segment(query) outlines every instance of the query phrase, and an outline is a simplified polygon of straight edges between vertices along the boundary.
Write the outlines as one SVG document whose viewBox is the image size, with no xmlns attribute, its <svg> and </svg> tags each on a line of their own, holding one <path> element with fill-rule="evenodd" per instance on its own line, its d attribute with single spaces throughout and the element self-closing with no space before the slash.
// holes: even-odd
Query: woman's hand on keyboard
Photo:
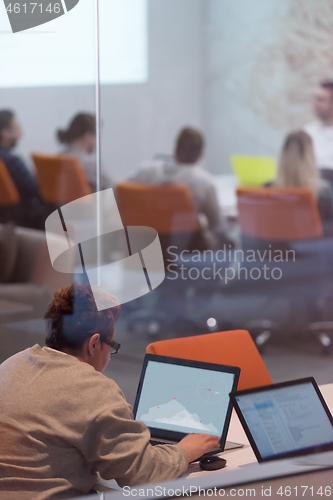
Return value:
<svg viewBox="0 0 333 500">
<path fill-rule="evenodd" d="M 206 434 L 189 434 L 177 444 L 182 447 L 187 451 L 189 458 L 189 462 L 191 462 L 199 458 L 199 457 L 213 448 L 220 448 L 220 440 L 218 437 Z"/>
</svg>

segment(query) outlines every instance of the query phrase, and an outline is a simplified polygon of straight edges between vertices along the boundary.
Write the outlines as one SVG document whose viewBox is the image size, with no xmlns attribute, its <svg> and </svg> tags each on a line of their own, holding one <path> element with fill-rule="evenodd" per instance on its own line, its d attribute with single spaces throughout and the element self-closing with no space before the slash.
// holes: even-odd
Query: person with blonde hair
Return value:
<svg viewBox="0 0 333 500">
<path fill-rule="evenodd" d="M 284 142 L 280 156 L 277 177 L 273 186 L 282 187 L 302 187 L 311 189 L 317 202 L 319 211 L 322 221 L 333 221 L 333 192 L 331 187 L 328 182 L 322 179 L 316 163 L 313 142 L 309 134 L 302 130 L 297 130 L 288 134 Z"/>
</svg>

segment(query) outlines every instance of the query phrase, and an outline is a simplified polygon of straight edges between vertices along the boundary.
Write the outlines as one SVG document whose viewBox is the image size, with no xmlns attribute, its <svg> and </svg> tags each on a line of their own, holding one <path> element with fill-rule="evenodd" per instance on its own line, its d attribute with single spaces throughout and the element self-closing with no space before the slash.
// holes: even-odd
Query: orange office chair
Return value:
<svg viewBox="0 0 333 500">
<path fill-rule="evenodd" d="M 316 201 L 311 190 L 307 188 L 281 188 L 273 187 L 247 188 L 239 187 L 237 191 L 239 215 L 239 220 L 243 244 L 243 248 L 273 248 L 283 251 L 295 249 L 296 253 L 296 262 L 282 263 L 275 266 L 284 266 L 284 272 L 283 279 L 276 283 L 273 291 L 269 282 L 252 284 L 252 293 L 262 286 L 261 293 L 271 299 L 275 289 L 282 296 L 289 296 L 294 310 L 301 306 L 303 311 L 299 316 L 306 318 L 305 310 L 308 314 L 315 300 L 314 296 L 321 293 L 322 284 L 329 275 L 329 255 L 326 242 L 322 240 L 323 234 L 323 229 Z M 261 348 L 269 338 L 274 330 L 279 329 L 279 323 L 264 319 L 258 319 L 248 323 L 247 327 L 256 340 L 256 344 Z M 313 321 L 309 319 L 308 324 L 304 324 L 301 328 L 305 328 Z M 292 290 L 300 282 L 299 288 Z"/>
<path fill-rule="evenodd" d="M 6 206 L 11 205 L 15 205 L 19 203 L 20 199 L 17 189 L 3 161 L 0 159 L 0 205 L 4 205 Z"/>
<path fill-rule="evenodd" d="M 154 228 L 159 234 L 162 247 L 164 250 L 170 245 L 176 245 L 180 251 L 185 248 L 190 250 L 194 248 L 205 249 L 205 244 L 201 234 L 201 229 L 198 219 L 198 215 L 194 207 L 190 191 L 188 187 L 184 185 L 148 185 L 139 183 L 125 182 L 117 185 L 117 201 L 123 223 L 126 226 L 146 226 Z"/>
<path fill-rule="evenodd" d="M 0 159 L 0 222 L 14 221 L 19 222 L 19 209 L 20 197 L 16 187 L 3 161 Z"/>
<path fill-rule="evenodd" d="M 311 190 L 307 188 L 276 188 L 272 187 L 250 188 L 243 188 L 239 187 L 237 192 L 239 215 L 241 234 L 271 241 L 289 241 L 302 240 L 314 238 L 319 238 L 323 236 L 323 230 L 319 213 L 315 198 Z"/>
<path fill-rule="evenodd" d="M 167 250 L 171 245 L 177 247 L 172 249 L 175 254 L 183 250 L 206 249 L 205 242 L 201 232 L 197 213 L 193 204 L 191 194 L 187 186 L 170 184 L 166 185 L 152 185 L 130 182 L 125 182 L 117 185 L 116 194 L 118 206 L 124 226 L 146 226 L 154 228 L 158 232 L 167 272 L 170 255 Z M 185 300 L 181 313 L 186 322 L 194 327 L 192 314 L 186 315 L 188 308 L 188 297 L 192 290 L 190 281 L 178 282 L 176 287 L 173 281 L 166 279 L 151 296 L 150 302 L 143 297 L 141 301 L 143 305 L 138 306 L 136 301 L 131 307 L 137 309 L 127 314 L 128 327 L 132 330 L 147 331 L 151 334 L 155 334 L 171 322 L 170 312 L 165 309 L 165 302 L 176 301 L 175 292 Z M 177 316 L 174 311 L 173 322 Z"/>
<path fill-rule="evenodd" d="M 161 234 L 172 233 L 197 232 L 200 228 L 197 214 L 195 210 L 188 186 L 172 185 L 150 185 L 128 182 L 117 184 L 117 195 L 119 207 L 124 225 L 144 225 L 155 228 Z"/>
<path fill-rule="evenodd" d="M 235 331 L 216 332 L 197 336 L 158 341 L 148 345 L 146 349 L 146 353 L 159 355 L 227 365 L 240 367 L 241 371 L 238 387 L 239 390 L 272 384 L 272 380 L 258 351 L 249 333 L 245 330 L 233 330 Z"/>
<path fill-rule="evenodd" d="M 49 205 L 50 212 L 64 204 L 68 203 L 84 196 L 91 194 L 91 190 L 82 167 L 79 161 L 76 157 L 67 155 L 55 155 L 55 156 L 33 153 L 32 158 L 36 168 L 40 192 L 41 196 L 45 203 Z"/>
</svg>

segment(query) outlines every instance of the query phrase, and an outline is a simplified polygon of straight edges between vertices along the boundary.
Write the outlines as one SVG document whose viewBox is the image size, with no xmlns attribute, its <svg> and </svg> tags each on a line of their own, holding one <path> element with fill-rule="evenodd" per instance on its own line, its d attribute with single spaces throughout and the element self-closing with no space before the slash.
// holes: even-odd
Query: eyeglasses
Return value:
<svg viewBox="0 0 333 500">
<path fill-rule="evenodd" d="M 109 340 L 101 340 L 105 343 L 110 346 L 111 350 L 111 354 L 117 354 L 121 346 L 122 345 L 112 340 L 108 341 Z"/>
</svg>

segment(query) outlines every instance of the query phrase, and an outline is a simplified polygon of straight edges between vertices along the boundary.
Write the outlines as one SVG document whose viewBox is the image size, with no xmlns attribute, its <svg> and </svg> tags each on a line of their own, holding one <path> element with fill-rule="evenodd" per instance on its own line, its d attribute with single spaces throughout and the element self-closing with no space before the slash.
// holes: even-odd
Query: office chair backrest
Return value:
<svg viewBox="0 0 333 500">
<path fill-rule="evenodd" d="M 243 235 L 274 241 L 286 241 L 299 240 L 323 237 L 323 231 L 320 217 L 316 201 L 311 190 L 307 188 L 283 188 L 263 187 L 261 188 L 238 188 L 237 192 L 240 228 Z"/>
<path fill-rule="evenodd" d="M 194 207 L 190 191 L 187 186 L 179 185 L 149 185 L 137 183 L 127 182 L 117 184 L 117 201 L 123 223 L 126 226 L 148 226 L 156 229 L 158 233 L 163 234 L 191 233 L 200 230 L 197 212 Z"/>
<path fill-rule="evenodd" d="M 0 205 L 4 206 L 15 205 L 19 203 L 20 197 L 16 187 L 13 180 L 8 171 L 7 168 L 2 160 L 0 160 Z"/>
<path fill-rule="evenodd" d="M 37 172 L 40 192 L 42 197 L 45 202 L 57 205 L 65 204 L 87 195 L 91 194 L 91 190 L 82 167 L 79 161 L 76 157 L 67 155 L 46 155 L 33 152 L 32 156 Z"/>
<path fill-rule="evenodd" d="M 232 166 L 241 186 L 261 186 L 266 183 L 271 181 L 275 178 L 277 169 L 275 159 L 268 157 L 244 156 L 231 155 L 230 159 Z"/>
<path fill-rule="evenodd" d="M 219 332 L 189 337 L 160 341 L 148 345 L 146 349 L 146 353 L 192 360 L 234 366 L 240 367 L 241 371 L 238 387 L 239 390 L 271 384 L 272 380 L 256 347 L 249 333 L 244 330 L 235 330 L 231 331 Z"/>
</svg>

